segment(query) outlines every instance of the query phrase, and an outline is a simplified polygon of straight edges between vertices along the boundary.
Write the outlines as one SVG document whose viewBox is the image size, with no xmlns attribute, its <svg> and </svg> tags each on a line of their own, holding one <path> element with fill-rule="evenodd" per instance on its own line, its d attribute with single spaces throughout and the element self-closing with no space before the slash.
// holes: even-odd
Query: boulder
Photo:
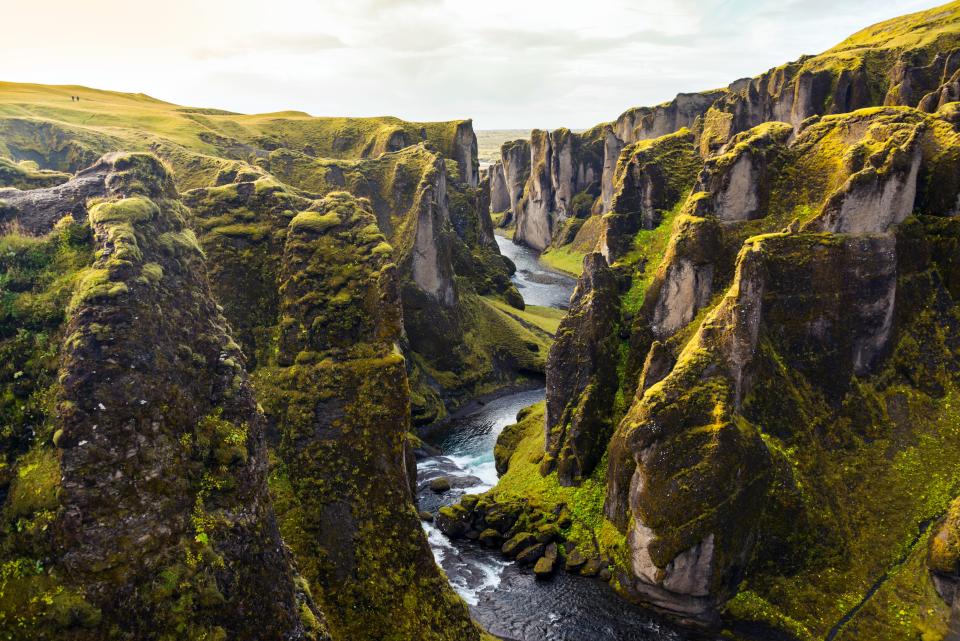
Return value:
<svg viewBox="0 0 960 641">
<path fill-rule="evenodd" d="M 565 570 L 572 572 L 578 572 L 589 560 L 577 547 L 567 553 L 565 563 Z"/>
<path fill-rule="evenodd" d="M 552 575 L 554 571 L 556 559 L 544 556 L 536 561 L 533 571 L 538 579 L 545 579 Z"/>
<path fill-rule="evenodd" d="M 443 493 L 449 491 L 451 488 L 451 480 L 447 477 L 438 477 L 431 480 L 429 484 L 431 491 L 438 493 Z"/>
<path fill-rule="evenodd" d="M 497 530 L 490 528 L 481 531 L 478 537 L 479 542 L 486 547 L 493 548 L 499 547 L 502 540 L 502 536 Z"/>
<path fill-rule="evenodd" d="M 536 542 L 536 538 L 533 534 L 526 532 L 522 532 L 517 534 L 504 543 L 501 550 L 504 555 L 512 557 L 517 555 L 521 551 L 526 549 Z"/>
<path fill-rule="evenodd" d="M 459 505 L 441 507 L 434 519 L 439 530 L 451 538 L 458 538 L 463 536 L 466 532 L 469 526 L 469 513 Z"/>
<path fill-rule="evenodd" d="M 524 548 L 516 557 L 517 562 L 523 565 L 532 565 L 544 555 L 545 547 L 541 542 Z"/>
</svg>

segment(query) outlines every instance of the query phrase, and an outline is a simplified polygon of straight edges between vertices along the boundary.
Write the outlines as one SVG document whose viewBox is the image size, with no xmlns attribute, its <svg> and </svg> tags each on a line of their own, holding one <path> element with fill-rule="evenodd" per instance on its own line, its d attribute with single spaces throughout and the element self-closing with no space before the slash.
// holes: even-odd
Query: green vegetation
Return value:
<svg viewBox="0 0 960 641">
<path fill-rule="evenodd" d="M 490 297 L 485 297 L 485 301 L 492 305 L 502 312 L 529 326 L 535 327 L 551 335 L 555 335 L 561 321 L 565 315 L 565 311 L 552 308 L 528 305 L 521 311 L 497 299 Z"/>
<path fill-rule="evenodd" d="M 578 251 L 565 246 L 550 248 L 540 255 L 540 259 L 547 265 L 554 269 L 574 276 L 579 277 L 583 269 L 583 259 L 587 252 L 583 251 Z"/>
</svg>

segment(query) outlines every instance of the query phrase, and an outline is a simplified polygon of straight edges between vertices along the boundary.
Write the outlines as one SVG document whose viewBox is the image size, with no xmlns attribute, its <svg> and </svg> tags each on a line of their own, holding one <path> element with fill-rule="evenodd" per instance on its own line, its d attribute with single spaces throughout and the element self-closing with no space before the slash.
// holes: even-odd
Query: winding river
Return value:
<svg viewBox="0 0 960 641">
<path fill-rule="evenodd" d="M 472 542 L 451 541 L 430 523 L 423 524 L 436 560 L 445 571 L 452 585 L 468 604 L 475 619 L 493 634 L 507 641 L 680 641 L 690 636 L 657 619 L 654 615 L 619 598 L 606 583 L 558 571 L 549 581 L 537 581 L 531 572 Z M 441 506 L 455 503 L 464 493 L 480 493 L 493 487 L 497 480 L 492 451 L 497 437 L 506 425 L 513 423 L 518 410 L 544 399 L 545 389 L 541 386 L 505 395 L 468 410 L 445 426 L 430 443 L 443 453 L 418 460 L 419 509 L 435 513 Z M 501 252 L 516 264 L 515 282 L 526 303 L 565 309 L 576 281 L 543 266 L 536 252 L 497 236 Z M 453 489 L 442 494 L 433 493 L 429 487 L 430 480 L 439 476 L 451 478 Z"/>
</svg>

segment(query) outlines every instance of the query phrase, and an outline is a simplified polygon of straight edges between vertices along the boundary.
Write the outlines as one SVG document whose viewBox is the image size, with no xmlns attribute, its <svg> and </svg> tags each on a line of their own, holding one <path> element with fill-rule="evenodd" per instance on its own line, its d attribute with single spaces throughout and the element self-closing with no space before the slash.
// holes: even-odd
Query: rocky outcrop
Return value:
<svg viewBox="0 0 960 641">
<path fill-rule="evenodd" d="M 721 233 L 715 220 L 686 216 L 677 222 L 666 257 L 647 293 L 645 301 L 645 309 L 649 315 L 649 325 L 654 337 L 661 340 L 669 337 L 692 320 L 699 309 L 708 303 L 714 293 L 714 277 L 717 271 L 716 262 L 722 254 L 720 247 Z"/>
<path fill-rule="evenodd" d="M 620 311 L 617 279 L 600 253 L 591 253 L 584 260 L 584 270 L 572 297 L 569 312 L 561 322 L 555 343 L 551 348 L 546 367 L 547 388 L 545 456 L 539 470 L 545 475 L 556 470 L 560 485 L 575 485 L 591 473 L 603 454 L 613 428 L 611 411 L 618 380 L 615 370 L 608 365 L 616 359 L 618 346 L 617 335 Z"/>
<path fill-rule="evenodd" d="M 65 173 L 47 170 L 41 170 L 35 161 L 25 161 L 17 163 L 6 158 L 0 157 L 0 189 L 11 188 L 25 190 L 56 186 L 69 181 L 72 176 Z"/>
<path fill-rule="evenodd" d="M 263 407 L 280 432 L 281 475 L 289 482 L 293 497 L 280 517 L 309 579 L 327 602 L 331 626 L 341 638 L 381 638 L 388 632 L 434 639 L 479 637 L 462 602 L 448 598 L 445 577 L 434 567 L 415 512 L 403 453 L 409 428 L 408 385 L 404 360 L 396 348 L 402 329 L 399 276 L 390 251 L 381 251 L 386 238 L 368 230 L 376 222 L 369 205 L 346 193 L 333 193 L 289 222 L 282 259 L 277 362 L 256 373 Z M 350 281 L 343 280 L 343 264 L 354 266 Z M 382 546 L 381 536 L 388 536 L 396 545 Z M 443 625 L 431 624 L 439 611 Z"/>
<path fill-rule="evenodd" d="M 598 184 L 603 168 L 603 141 L 594 136 L 595 132 L 579 135 L 563 129 L 550 132 L 534 130 L 531 140 L 531 173 L 516 215 L 516 229 L 514 241 L 541 251 L 549 246 L 554 234 L 565 220 L 574 214 L 574 196 Z"/>
<path fill-rule="evenodd" d="M 706 161 L 693 189 L 694 193 L 708 193 L 708 198 L 697 203 L 700 213 L 709 213 L 725 223 L 751 220 L 768 212 L 772 178 L 776 169 L 774 165 L 793 133 L 792 127 L 784 123 L 774 122 L 750 130 L 733 138 L 721 154 Z"/>
<path fill-rule="evenodd" d="M 15 188 L 0 189 L 0 221 L 6 222 L 15 219 L 27 230 L 34 234 L 43 234 L 50 230 L 56 222 L 67 216 L 83 217 L 87 211 L 87 200 L 106 194 L 106 179 L 112 168 L 108 163 L 99 162 L 78 174 L 75 179 L 44 189 L 29 188 L 22 190 Z M 21 212 L 29 212 L 29 216 L 24 216 Z"/>
<path fill-rule="evenodd" d="M 478 150 L 476 137 L 470 119 L 459 123 L 456 128 L 450 156 L 458 163 L 460 182 L 471 188 L 476 188 L 479 183 L 479 164 L 477 158 Z"/>
<path fill-rule="evenodd" d="M 960 50 L 955 49 L 951 51 L 936 51 L 932 60 L 926 62 L 920 52 L 907 51 L 902 54 L 890 72 L 891 84 L 884 102 L 885 105 L 909 105 L 930 113 L 936 112 L 942 105 L 958 100 L 960 85 Z"/>
<path fill-rule="evenodd" d="M 774 352 L 791 354 L 796 370 L 832 395 L 848 387 L 855 373 L 866 373 L 888 343 L 896 280 L 895 261 L 890 261 L 895 240 L 890 237 L 828 241 L 813 236 L 782 235 L 744 245 L 734 284 L 682 353 L 671 374 L 638 397 L 613 438 L 606 510 L 610 519 L 625 529 L 631 554 L 629 589 L 645 600 L 680 617 L 709 621 L 720 602 L 732 595 L 743 567 L 756 551 L 758 515 L 766 508 L 778 454 L 768 450 L 757 427 L 742 419 L 743 405 L 764 368 L 757 360 L 772 357 L 759 343 L 761 335 L 771 337 Z M 708 434 L 697 431 L 703 425 L 712 425 Z M 791 487 L 797 480 L 780 481 Z"/>
<path fill-rule="evenodd" d="M 512 210 L 512 203 L 507 184 L 506 174 L 504 169 L 503 160 L 495 162 L 488 170 L 490 189 L 490 211 L 493 213 L 507 212 Z"/>
<path fill-rule="evenodd" d="M 917 189 L 917 178 L 922 158 L 921 147 L 923 124 L 912 126 L 908 125 L 893 132 L 885 131 L 881 134 L 883 146 L 875 151 L 871 143 L 879 142 L 876 129 L 871 129 L 857 151 L 863 150 L 862 154 L 849 159 L 851 175 L 840 189 L 830 197 L 817 219 L 811 223 L 811 228 L 838 233 L 882 233 L 892 225 L 899 224 L 913 212 Z M 868 150 L 872 153 L 865 159 Z"/>
<path fill-rule="evenodd" d="M 599 249 L 611 264 L 630 250 L 636 233 L 642 229 L 652 230 L 659 225 L 665 212 L 673 208 L 688 192 L 700 163 L 695 151 L 693 134 L 688 129 L 677 133 L 630 145 L 624 150 L 613 181 L 615 189 L 612 199 L 612 211 L 603 216 Z"/>
<path fill-rule="evenodd" d="M 615 178 L 621 153 L 625 144 L 622 139 L 617 137 L 612 126 L 603 127 L 604 155 L 601 176 L 601 191 L 602 213 L 607 213 L 612 209 L 615 190 Z"/>
<path fill-rule="evenodd" d="M 77 251 L 88 241 L 90 262 L 65 275 L 76 284 L 68 300 L 64 325 L 50 328 L 61 341 L 56 385 L 46 391 L 57 408 L 20 458 L 13 452 L 16 471 L 10 493 L 5 495 L 3 515 L 28 529 L 3 527 L 4 594 L 8 596 L 0 626 L 6 635 L 46 638 L 100 639 L 113 635 L 137 638 L 168 636 L 327 639 L 325 625 L 280 538 L 267 488 L 267 456 L 263 420 L 243 367 L 243 357 L 210 293 L 201 250 L 186 223 L 187 210 L 180 204 L 170 176 L 155 156 L 110 154 L 77 179 L 79 185 L 55 187 L 56 193 L 97 193 L 97 200 L 77 209 L 57 226 Z M 43 221 L 50 195 L 37 193 L 34 200 L 20 199 L 13 218 L 42 233 L 41 220 L 30 222 L 36 202 Z M 30 571 L 11 570 L 30 558 Z"/>
<path fill-rule="evenodd" d="M 425 178 L 427 186 L 417 194 L 415 229 L 413 245 L 408 256 L 412 280 L 419 290 L 435 300 L 441 305 L 449 308 L 456 305 L 457 297 L 453 278 L 454 274 L 449 242 L 444 242 L 443 235 L 450 227 L 450 218 L 448 206 L 445 167 L 442 159 L 437 159 Z"/>
<path fill-rule="evenodd" d="M 524 196 L 531 169 L 531 152 L 530 143 L 525 140 L 517 140 L 504 143 L 501 148 L 501 161 L 504 172 L 504 178 L 509 200 L 508 214 L 501 219 L 501 226 L 507 226 L 515 222 L 519 209 L 519 203 Z"/>
<path fill-rule="evenodd" d="M 612 127 L 620 141 L 628 143 L 660 137 L 677 131 L 684 128 L 692 128 L 694 124 L 716 101 L 724 96 L 725 92 L 721 90 L 701 93 L 679 93 L 672 101 L 653 107 L 642 107 L 630 109 L 619 116 Z"/>
</svg>

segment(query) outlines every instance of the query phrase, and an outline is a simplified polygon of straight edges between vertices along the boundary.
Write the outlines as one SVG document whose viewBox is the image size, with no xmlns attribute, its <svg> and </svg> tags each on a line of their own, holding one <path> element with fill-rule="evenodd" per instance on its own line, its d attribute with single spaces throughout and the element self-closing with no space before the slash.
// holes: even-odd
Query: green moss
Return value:
<svg viewBox="0 0 960 641">
<path fill-rule="evenodd" d="M 116 224 L 128 223 L 134 225 L 151 221 L 159 214 L 159 209 L 155 203 L 147 198 L 139 196 L 119 200 L 100 203 L 92 207 L 89 212 L 89 217 L 91 224 L 108 226 Z"/>
<path fill-rule="evenodd" d="M 117 297 L 127 293 L 129 289 L 126 283 L 111 280 L 109 269 L 103 268 L 89 268 L 82 273 L 78 280 L 78 284 L 70 303 L 71 309 L 90 302 Z"/>
<path fill-rule="evenodd" d="M 300 212 L 290 223 L 291 228 L 299 230 L 308 230 L 314 233 L 321 233 L 328 229 L 339 225 L 341 221 L 337 213 L 333 212 L 322 214 L 318 212 Z"/>
<path fill-rule="evenodd" d="M 39 512 L 57 509 L 57 492 L 60 481 L 60 467 L 56 453 L 51 449 L 43 448 L 34 450 L 19 461 L 5 508 L 5 513 L 8 518 L 27 517 Z"/>
<path fill-rule="evenodd" d="M 630 316 L 636 315 L 644 303 L 647 290 L 650 286 L 665 256 L 675 224 L 683 203 L 678 203 L 673 209 L 665 214 L 657 227 L 651 230 L 640 230 L 634 238 L 632 249 L 614 265 L 632 266 L 634 270 L 631 280 L 631 285 L 622 302 L 623 311 Z"/>
<path fill-rule="evenodd" d="M 254 242 L 260 242 L 270 234 L 271 230 L 271 225 L 255 224 L 234 224 L 215 227 L 211 228 L 212 233 L 231 238 L 244 239 Z"/>
<path fill-rule="evenodd" d="M 6 158 L 0 157 L 0 187 L 10 187 L 25 190 L 49 187 L 64 183 L 71 178 L 69 174 L 51 171 L 41 171 L 35 161 L 23 161 L 16 163 Z"/>
</svg>

